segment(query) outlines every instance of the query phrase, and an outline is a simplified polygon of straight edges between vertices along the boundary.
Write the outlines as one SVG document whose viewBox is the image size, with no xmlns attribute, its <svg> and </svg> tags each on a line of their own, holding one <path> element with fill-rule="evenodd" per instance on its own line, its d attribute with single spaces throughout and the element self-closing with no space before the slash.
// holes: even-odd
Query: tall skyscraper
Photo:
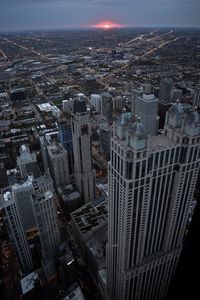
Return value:
<svg viewBox="0 0 200 300">
<path fill-rule="evenodd" d="M 23 272 L 27 272 L 31 271 L 32 267 L 33 267 L 31 254 L 29 246 L 23 226 L 20 216 L 20 215 L 14 196 L 13 196 L 11 188 L 10 187 L 3 190 L 2 193 L 3 202 L 3 206 L 5 213 L 6 222 L 11 242 L 12 242 L 18 258 L 20 265 L 21 269 Z"/>
<path fill-rule="evenodd" d="M 42 253 L 43 259 L 47 260 L 50 258 L 54 255 L 55 255 L 55 251 L 58 246 L 59 242 L 59 232 L 57 212 L 56 205 L 56 199 L 54 193 L 51 191 L 46 191 L 45 193 L 41 193 L 34 196 L 33 199 L 33 204 L 35 216 L 39 233 L 40 240 L 42 248 Z"/>
<path fill-rule="evenodd" d="M 85 202 L 88 202 L 94 200 L 96 192 L 95 173 L 92 167 L 91 144 L 91 126 L 89 120 L 89 114 L 87 110 L 85 101 L 81 100 L 75 100 L 74 105 L 74 110 L 72 114 L 72 133 L 74 154 L 75 162 L 75 176 L 76 184 L 80 192 L 83 197 Z"/>
<path fill-rule="evenodd" d="M 54 225 L 57 214 L 55 196 L 50 201 L 46 195 L 53 195 L 53 183 L 49 174 L 39 177 L 33 180 L 33 176 L 30 176 L 13 185 L 2 190 L 2 207 L 5 212 L 5 218 L 10 236 L 12 242 L 21 266 L 21 270 L 24 272 L 29 272 L 32 268 L 32 259 L 28 241 L 28 235 L 33 229 L 34 233 L 38 229 L 39 233 L 42 232 L 41 242 L 41 246 L 51 238 L 52 240 L 57 239 L 58 232 L 57 225 Z M 43 216 L 48 215 L 44 231 L 42 231 L 41 222 L 43 222 Z M 38 199 L 44 197 L 46 202 L 42 201 L 38 212 Z M 52 249 L 49 243 L 49 252 Z M 56 235 L 52 238 L 51 236 Z"/>
<path fill-rule="evenodd" d="M 68 156 L 67 152 L 60 143 L 55 143 L 55 142 L 47 146 L 48 151 L 49 163 L 50 171 L 56 187 L 69 184 L 70 179 L 69 177 L 69 173 Z"/>
<path fill-rule="evenodd" d="M 200 120 L 197 111 L 189 111 L 185 114 L 181 104 L 177 102 L 169 111 L 166 116 L 166 121 L 163 135 L 148 138 L 140 120 L 132 124 L 126 112 L 118 119 L 114 127 L 113 137 L 111 141 L 111 160 L 109 164 L 108 231 L 107 266 L 107 288 L 108 298 L 114 300 L 133 300 L 164 299 L 170 282 L 174 273 L 180 255 L 193 197 L 195 186 L 200 165 Z"/>
<path fill-rule="evenodd" d="M 28 145 L 23 145 L 19 147 L 20 156 L 17 157 L 17 165 L 19 169 L 22 178 L 28 177 L 26 176 L 33 174 L 34 178 L 36 178 L 40 176 L 40 173 L 36 157 L 35 152 L 31 153 L 29 148 Z"/>
<path fill-rule="evenodd" d="M 74 173 L 74 159 L 73 150 L 72 133 L 71 122 L 72 121 L 63 119 L 59 121 L 59 126 L 58 124 L 59 130 L 59 138 L 60 142 L 62 145 L 67 151 L 68 155 L 69 173 L 71 175 L 75 174 Z"/>
</svg>

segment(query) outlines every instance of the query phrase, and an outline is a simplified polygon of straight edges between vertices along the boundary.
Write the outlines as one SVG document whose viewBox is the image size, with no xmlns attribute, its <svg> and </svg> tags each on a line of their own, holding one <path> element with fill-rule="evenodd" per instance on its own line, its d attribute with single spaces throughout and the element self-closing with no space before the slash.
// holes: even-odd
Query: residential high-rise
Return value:
<svg viewBox="0 0 200 300">
<path fill-rule="evenodd" d="M 177 102 L 169 111 L 166 116 L 166 121 L 163 135 L 148 137 L 140 120 L 132 124 L 129 116 L 125 113 L 118 119 L 114 127 L 113 137 L 111 141 L 111 159 L 109 166 L 108 227 L 107 270 L 107 287 L 108 299 L 117 300 L 133 300 L 164 299 L 170 282 L 172 278 L 181 252 L 192 201 L 200 164 L 200 119 L 197 111 L 189 110 L 185 113 L 181 104 Z"/>
<path fill-rule="evenodd" d="M 67 152 L 61 144 L 55 142 L 47 146 L 48 151 L 49 163 L 50 172 L 54 181 L 56 187 L 69 184 L 70 179 L 69 177 L 69 173 L 68 156 Z"/>
<path fill-rule="evenodd" d="M 14 248 L 16 251 L 22 271 L 26 273 L 27 272 L 31 271 L 32 267 L 33 267 L 31 254 L 29 246 L 23 226 L 20 216 L 20 215 L 14 196 L 13 196 L 11 188 L 10 187 L 3 190 L 2 191 L 3 207 L 5 212 L 6 222 L 8 228 L 10 239 L 13 244 Z"/>
<path fill-rule="evenodd" d="M 96 192 L 95 173 L 92 167 L 91 142 L 91 126 L 89 120 L 89 114 L 87 110 L 85 100 L 75 100 L 74 105 L 74 110 L 72 114 L 72 134 L 74 154 L 75 162 L 74 161 L 75 167 L 75 176 L 76 184 L 85 202 L 88 202 L 94 200 Z"/>
<path fill-rule="evenodd" d="M 28 177 L 26 176 L 33 174 L 34 178 L 36 178 L 40 176 L 40 173 L 36 157 L 35 152 L 31 153 L 29 148 L 28 145 L 23 145 L 19 147 L 20 156 L 17 157 L 17 165 L 19 169 L 22 178 Z"/>
<path fill-rule="evenodd" d="M 5 212 L 5 218 L 9 233 L 10 233 L 10 238 L 12 242 L 21 266 L 22 272 L 27 272 L 31 271 L 32 267 L 32 260 L 31 253 L 29 247 L 28 240 L 28 236 L 30 232 L 35 232 L 40 229 L 39 226 L 38 219 L 36 218 L 37 208 L 34 204 L 33 199 L 46 195 L 47 192 L 53 194 L 53 183 L 50 175 L 48 174 L 43 175 L 45 176 L 41 176 L 36 179 L 30 176 L 13 185 L 2 190 L 2 208 Z M 40 214 L 48 214 L 50 219 L 46 225 L 45 231 L 46 237 L 43 232 L 41 244 L 45 242 L 53 233 L 57 234 L 57 227 L 51 226 L 53 221 L 53 216 L 55 216 L 57 211 L 56 208 L 56 203 L 54 200 L 54 204 L 41 206 Z M 49 212 L 49 206 L 52 209 Z M 47 210 L 45 213 L 45 206 Z"/>
<path fill-rule="evenodd" d="M 39 233 L 40 240 L 42 248 L 42 253 L 43 259 L 47 260 L 53 256 L 54 254 L 55 256 L 55 251 L 58 246 L 59 242 L 59 232 L 57 212 L 56 205 L 56 201 L 54 193 L 51 191 L 46 191 L 45 193 L 41 193 L 33 197 L 33 204 L 35 216 Z"/>
<path fill-rule="evenodd" d="M 19 214 L 23 227 L 24 231 L 27 232 L 35 228 L 36 226 L 36 221 L 34 215 L 32 204 L 32 196 L 34 192 L 33 180 L 33 176 L 29 176 L 28 178 L 24 179 L 12 186 L 12 194 L 15 199 Z"/>
</svg>

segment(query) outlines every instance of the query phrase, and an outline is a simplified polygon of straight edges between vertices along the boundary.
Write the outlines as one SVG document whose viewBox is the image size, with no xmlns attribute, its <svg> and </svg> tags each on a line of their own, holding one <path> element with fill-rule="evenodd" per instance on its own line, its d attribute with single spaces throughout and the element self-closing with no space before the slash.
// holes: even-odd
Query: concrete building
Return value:
<svg viewBox="0 0 200 300">
<path fill-rule="evenodd" d="M 48 152 L 49 164 L 50 172 L 54 181 L 56 187 L 63 185 L 69 184 L 70 180 L 69 174 L 68 155 L 67 151 L 64 148 L 61 144 L 57 143 L 53 143 L 48 146 L 47 147 Z"/>
<path fill-rule="evenodd" d="M 131 124 L 127 116 L 121 115 L 114 127 L 114 132 L 111 144 L 111 160 L 109 164 L 108 227 L 107 270 L 107 288 L 108 298 L 113 300 L 130 299 L 138 300 L 145 299 L 164 299 L 170 282 L 173 276 L 182 248 L 187 224 L 200 165 L 200 120 L 197 111 L 188 110 L 184 113 L 182 105 L 178 102 L 169 111 L 166 116 L 166 121 L 163 135 L 147 138 L 143 125 L 138 121 Z"/>
<path fill-rule="evenodd" d="M 142 96 L 137 96 L 135 100 L 135 116 L 140 117 L 143 124 L 145 128 L 147 134 L 154 135 L 156 134 L 158 127 L 159 120 L 158 113 L 158 99 L 152 94 L 147 94 L 143 93 Z"/>
<path fill-rule="evenodd" d="M 36 155 L 33 151 L 32 154 L 28 145 L 21 145 L 19 149 L 20 154 L 17 158 L 17 165 L 20 172 L 22 178 L 24 178 L 31 174 L 36 178 L 40 176 L 40 172 L 39 167 L 37 161 Z"/>
<path fill-rule="evenodd" d="M 75 100 L 74 105 L 74 110 L 72 114 L 72 134 L 74 154 L 75 160 L 74 165 L 75 163 L 75 178 L 77 187 L 79 191 L 85 202 L 93 201 L 95 197 L 96 193 L 95 173 L 92 168 L 91 145 L 91 126 L 89 120 L 89 113 L 86 107 L 85 101 L 79 100 Z"/>
</svg>

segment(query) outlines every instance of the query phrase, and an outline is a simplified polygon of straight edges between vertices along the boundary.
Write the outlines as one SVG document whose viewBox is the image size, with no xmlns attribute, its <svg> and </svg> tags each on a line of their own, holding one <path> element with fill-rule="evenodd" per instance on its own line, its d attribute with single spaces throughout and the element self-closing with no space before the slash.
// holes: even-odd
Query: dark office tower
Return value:
<svg viewBox="0 0 200 300">
<path fill-rule="evenodd" d="M 6 188 L 4 187 L 8 186 L 8 180 L 5 167 L 4 163 L 0 163 L 0 189 L 2 188 Z"/>
<path fill-rule="evenodd" d="M 172 84 L 173 83 L 172 80 L 168 79 L 163 79 L 160 84 L 159 99 L 161 101 L 165 103 L 169 103 L 171 102 L 171 98 Z"/>
<path fill-rule="evenodd" d="M 69 173 L 70 175 L 74 174 L 74 161 L 73 148 L 72 135 L 71 122 L 66 120 L 61 120 L 59 123 L 59 136 L 60 142 L 62 145 L 67 151 L 68 155 Z"/>
<path fill-rule="evenodd" d="M 117 300 L 154 300 L 165 299 L 168 287 L 174 273 L 181 251 L 189 216 L 200 163 L 200 120 L 197 111 L 189 111 L 185 114 L 181 104 L 177 103 L 167 113 L 163 136 L 148 137 L 140 120 L 132 124 L 127 113 L 122 114 L 114 126 L 113 138 L 111 140 L 111 160 L 109 164 L 108 231 L 107 266 L 107 287 L 108 299 Z"/>
<path fill-rule="evenodd" d="M 193 106 L 195 106 L 200 107 L 200 86 L 197 86 L 194 93 L 193 100 Z"/>
<path fill-rule="evenodd" d="M 103 92 L 101 95 L 101 114 L 107 121 L 111 121 L 112 120 L 113 106 L 113 98 L 111 94 L 107 92 Z"/>
<path fill-rule="evenodd" d="M 75 176 L 76 184 L 85 202 L 93 201 L 95 197 L 96 191 L 95 186 L 96 188 L 95 181 L 95 173 L 92 167 L 91 139 L 91 125 L 89 119 L 89 114 L 87 110 L 86 104 L 84 100 L 75 100 L 74 105 L 74 110 L 72 114 L 72 132 L 73 144 L 75 163 Z"/>
</svg>

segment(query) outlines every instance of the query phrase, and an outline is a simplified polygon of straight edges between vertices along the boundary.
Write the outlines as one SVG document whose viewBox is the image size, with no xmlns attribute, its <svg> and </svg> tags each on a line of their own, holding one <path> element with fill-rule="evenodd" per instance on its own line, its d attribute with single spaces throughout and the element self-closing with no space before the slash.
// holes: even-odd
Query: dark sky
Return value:
<svg viewBox="0 0 200 300">
<path fill-rule="evenodd" d="M 200 26 L 200 0 L 0 0 L 0 31 L 20 30 L 39 29 L 47 29 L 77 27 L 87 27 L 103 21 L 107 20 L 129 26 Z"/>
</svg>

